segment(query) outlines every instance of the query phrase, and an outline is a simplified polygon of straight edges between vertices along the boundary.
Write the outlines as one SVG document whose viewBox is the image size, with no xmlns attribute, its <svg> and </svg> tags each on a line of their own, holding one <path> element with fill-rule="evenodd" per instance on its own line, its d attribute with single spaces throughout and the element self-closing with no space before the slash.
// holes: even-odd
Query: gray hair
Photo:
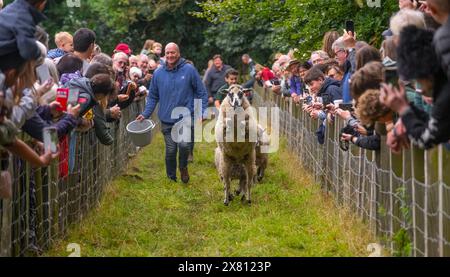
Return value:
<svg viewBox="0 0 450 277">
<path fill-rule="evenodd" d="M 318 50 L 313 52 L 312 52 L 311 56 L 314 55 L 318 55 L 321 57 L 319 58 L 325 59 L 323 60 L 329 59 L 329 55 L 324 51 L 322 50 Z"/>
<path fill-rule="evenodd" d="M 91 63 L 97 62 L 111 67 L 113 66 L 113 63 L 112 58 L 108 55 L 104 53 L 100 53 L 100 54 L 94 56 L 92 60 L 91 59 Z"/>
<path fill-rule="evenodd" d="M 401 10 L 392 17 L 390 21 L 390 28 L 394 36 L 398 36 L 403 28 L 409 25 L 413 25 L 419 28 L 425 28 L 425 18 L 423 13 L 419 11 L 407 9 L 402 9 L 404 10 Z"/>
<path fill-rule="evenodd" d="M 338 38 L 332 45 L 332 50 L 336 50 L 334 49 L 341 50 L 346 50 L 345 44 L 344 43 L 343 38 L 342 36 Z"/>
</svg>

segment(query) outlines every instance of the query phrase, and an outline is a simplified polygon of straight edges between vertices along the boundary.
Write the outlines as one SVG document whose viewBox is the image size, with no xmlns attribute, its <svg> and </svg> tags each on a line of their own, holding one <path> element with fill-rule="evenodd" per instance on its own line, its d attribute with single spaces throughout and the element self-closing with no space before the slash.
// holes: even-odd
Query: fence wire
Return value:
<svg viewBox="0 0 450 277">
<path fill-rule="evenodd" d="M 280 134 L 287 139 L 288 147 L 299 159 L 307 171 L 312 173 L 316 182 L 320 184 L 325 191 L 333 195 L 337 204 L 349 208 L 369 225 L 371 229 L 394 255 L 405 256 L 450 256 L 450 185 L 450 152 L 442 146 L 426 151 L 413 147 L 399 155 L 394 155 L 385 144 L 386 137 L 381 137 L 382 145 L 379 151 L 365 150 L 352 145 L 347 153 L 339 148 L 339 131 L 345 124 L 338 119 L 332 124 L 326 125 L 325 145 L 318 144 L 315 133 L 319 125 L 318 120 L 314 120 L 301 110 L 300 106 L 292 103 L 292 98 L 284 98 L 257 86 L 253 102 L 255 107 L 280 107 Z"/>
<path fill-rule="evenodd" d="M 47 168 L 34 169 L 27 163 L 16 157 L 11 157 L 9 169 L 13 180 L 13 197 L 9 199 L 0 199 L 0 256 L 34 256 L 39 255 L 49 248 L 53 241 L 65 234 L 69 226 L 80 222 L 99 202 L 105 188 L 112 179 L 124 171 L 130 158 L 137 150 L 126 134 L 126 125 L 136 117 L 143 109 L 144 101 L 135 102 L 122 112 L 121 121 L 107 124 L 114 138 L 114 144 L 110 146 L 105 146 L 99 143 L 93 130 L 83 133 L 73 131 L 67 138 L 65 146 L 60 145 L 61 157 Z M 21 135 L 24 141 L 31 140 L 25 135 Z M 61 153 L 66 150 L 66 154 Z"/>
</svg>

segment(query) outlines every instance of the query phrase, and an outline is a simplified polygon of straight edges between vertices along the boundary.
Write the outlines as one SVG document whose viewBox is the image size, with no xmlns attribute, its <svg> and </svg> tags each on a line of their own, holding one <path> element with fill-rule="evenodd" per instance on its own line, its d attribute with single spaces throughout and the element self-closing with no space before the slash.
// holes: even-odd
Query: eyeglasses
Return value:
<svg viewBox="0 0 450 277">
<path fill-rule="evenodd" d="M 312 61 L 313 65 L 317 65 L 316 64 L 321 62 L 325 59 L 320 58 Z"/>
<path fill-rule="evenodd" d="M 335 51 L 335 53 L 336 55 L 340 53 L 341 52 L 345 52 L 345 50 L 341 49 L 337 51 Z"/>
</svg>

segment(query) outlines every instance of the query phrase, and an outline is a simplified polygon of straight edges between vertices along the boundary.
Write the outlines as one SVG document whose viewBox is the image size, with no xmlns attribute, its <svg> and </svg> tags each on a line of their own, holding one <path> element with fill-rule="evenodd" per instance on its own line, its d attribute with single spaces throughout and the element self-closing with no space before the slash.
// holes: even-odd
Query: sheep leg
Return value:
<svg viewBox="0 0 450 277">
<path fill-rule="evenodd" d="M 224 191 L 224 205 L 228 207 L 229 203 L 232 199 L 230 192 L 231 177 L 230 172 L 231 174 L 229 166 L 225 166 L 223 170 Z M 227 162 L 223 163 L 229 165 L 229 163 L 225 163 Z"/>
<path fill-rule="evenodd" d="M 261 166 L 259 168 L 258 166 L 257 175 L 257 181 L 260 182 L 261 182 L 264 176 L 265 168 Z"/>
<path fill-rule="evenodd" d="M 246 177 L 243 175 L 242 174 L 239 180 L 239 185 L 238 189 L 235 190 L 236 197 L 237 196 L 239 196 L 241 192 L 242 191 L 244 190 L 246 182 Z"/>
<path fill-rule="evenodd" d="M 224 178 L 224 205 L 227 206 L 229 205 L 229 202 L 233 199 L 230 199 L 230 195 L 231 195 L 229 191 L 230 191 L 230 179 L 228 178 Z"/>
<path fill-rule="evenodd" d="M 241 200 L 245 203 L 247 204 L 251 204 L 251 188 L 253 184 L 253 180 L 256 172 L 255 159 L 255 152 L 254 152 L 250 155 L 250 159 L 246 162 L 245 166 L 246 176 L 245 192 Z"/>
</svg>

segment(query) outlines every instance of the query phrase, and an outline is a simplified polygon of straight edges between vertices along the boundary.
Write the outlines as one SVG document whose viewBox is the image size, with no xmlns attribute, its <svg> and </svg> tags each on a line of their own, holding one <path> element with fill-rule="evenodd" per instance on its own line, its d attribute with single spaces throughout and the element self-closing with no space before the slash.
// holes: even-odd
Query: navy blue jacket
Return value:
<svg viewBox="0 0 450 277">
<path fill-rule="evenodd" d="M 50 109 L 50 106 L 46 105 L 47 106 L 39 106 L 37 109 L 35 114 L 29 119 L 25 123 L 22 127 L 23 132 L 24 131 L 32 137 L 42 142 L 43 138 L 42 130 L 46 127 L 56 127 L 58 136 L 60 139 L 71 131 L 77 126 L 78 122 L 77 118 L 73 117 L 72 115 L 66 114 L 58 121 L 54 123 L 52 121 L 52 117 Z"/>
<path fill-rule="evenodd" d="M 18 51 L 21 57 L 25 60 L 35 59 L 39 57 L 41 53 L 36 43 L 35 33 L 37 24 L 46 19 L 44 15 L 31 5 L 25 0 L 17 0 L 6 6 L 0 13 L 0 56 L 2 56 L 13 53 Z"/>
<path fill-rule="evenodd" d="M 340 82 L 330 78 L 326 77 L 324 82 L 317 96 L 319 96 L 323 98 L 328 97 L 328 100 L 332 102 L 336 100 L 338 100 L 342 99 L 342 91 L 340 87 Z"/>
<path fill-rule="evenodd" d="M 171 70 L 164 65 L 156 70 L 152 79 L 145 109 L 142 114 L 145 118 L 149 118 L 155 109 L 159 101 L 158 117 L 163 123 L 171 125 L 176 123 L 184 116 L 194 116 L 194 99 L 201 99 L 202 103 L 202 114 L 206 110 L 208 102 L 208 95 L 205 87 L 202 82 L 201 78 L 195 67 L 185 61 L 186 60 L 181 58 L 175 67 Z M 176 115 L 177 118 L 172 118 L 172 111 L 178 107 L 187 107 L 191 114 Z"/>
</svg>

